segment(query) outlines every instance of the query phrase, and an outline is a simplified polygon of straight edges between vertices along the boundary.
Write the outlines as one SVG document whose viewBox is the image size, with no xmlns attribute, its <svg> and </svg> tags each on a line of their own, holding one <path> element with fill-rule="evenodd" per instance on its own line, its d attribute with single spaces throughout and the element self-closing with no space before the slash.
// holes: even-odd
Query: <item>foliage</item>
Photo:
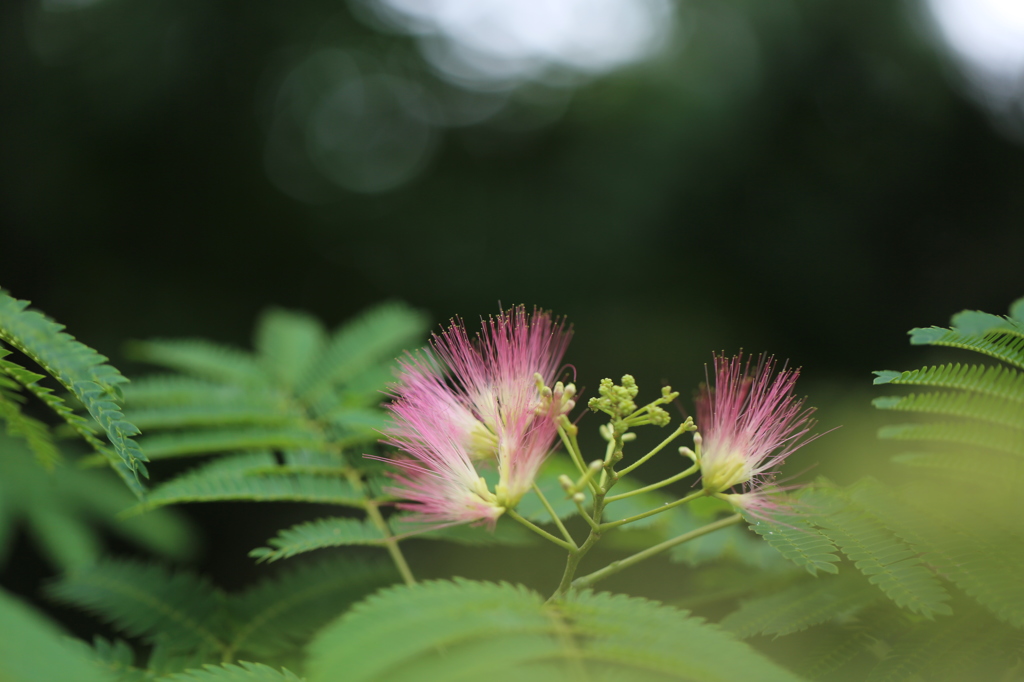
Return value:
<svg viewBox="0 0 1024 682">
<path fill-rule="evenodd" d="M 174 371 L 131 383 L 41 315 L 14 305 L 4 340 L 47 371 L 84 404 L 96 427 L 37 382 L 44 378 L 0 357 L 0 411 L 11 435 L 0 442 L 0 549 L 9 543 L 11 520 L 23 518 L 66 574 L 47 588 L 50 599 L 86 610 L 135 642 L 97 638 L 91 645 L 61 640 L 39 616 L 0 594 L 0 629 L 26 651 L 0 650 L 0 679 L 44 679 L 51 669 L 62 678 L 117 682 L 315 682 L 333 680 L 519 680 L 798 680 L 1011 679 L 1024 653 L 1024 587 L 1018 577 L 1024 561 L 1024 509 L 1017 493 L 1024 468 L 1024 299 L 1005 317 L 969 312 L 954 316 L 952 329 L 913 330 L 911 341 L 983 353 L 1005 365 L 947 364 L 906 372 L 879 372 L 875 383 L 927 387 L 923 393 L 879 397 L 875 407 L 921 418 L 881 429 L 880 436 L 893 441 L 921 440 L 925 447 L 893 457 L 907 478 L 883 482 L 871 477 L 843 487 L 823 478 L 789 496 L 784 506 L 745 507 L 733 493 L 701 489 L 679 497 L 667 487 L 701 470 L 701 437 L 678 451 L 694 465 L 658 483 L 643 485 L 631 472 L 695 426 L 687 419 L 649 454 L 618 467 L 631 428 L 670 421 L 664 408 L 679 395 L 666 386 L 660 398 L 638 409 L 633 377 L 603 382 L 597 407 L 611 418 L 601 432 L 608 444 L 605 460 L 590 464 L 576 442 L 576 426 L 563 414 L 556 419 L 566 455 L 551 457 L 534 482 L 536 488 L 491 528 L 477 526 L 435 527 L 389 508 L 393 501 L 382 463 L 363 457 L 387 422 L 378 405 L 393 355 L 423 331 L 420 315 L 397 304 L 381 306 L 330 335 L 310 316 L 275 309 L 258 324 L 253 353 L 201 341 L 157 341 L 133 344 L 134 357 Z M 158 515 L 172 504 L 216 501 L 302 502 L 333 506 L 339 511 L 287 527 L 249 555 L 267 564 L 328 548 L 347 548 L 327 560 L 292 565 L 246 590 L 229 593 L 192 571 L 134 560 L 101 558 L 95 533 L 81 517 L 103 520 L 131 502 L 133 515 L 113 529 L 168 556 L 184 551 L 173 521 Z M 550 600 L 522 586 L 457 579 L 416 582 L 398 546 L 409 539 L 523 546 L 541 536 L 570 551 L 566 574 Z M 127 473 L 126 438 L 152 461 L 203 456 L 204 462 L 155 486 L 138 501 L 97 472 L 74 467 L 56 449 L 49 427 L 25 411 L 25 391 L 40 398 Z M 663 551 L 688 578 L 687 606 L 726 614 L 717 626 L 671 605 L 590 590 L 593 583 Z M 574 577 L 576 562 L 604 534 L 610 547 L 636 552 L 586 576 Z M 591 531 L 580 546 L 565 525 L 574 522 Z M 392 565 L 358 557 L 386 549 Z M 482 469 L 481 486 L 494 486 L 498 472 Z M 124 413 L 100 388 L 125 396 Z"/>
<path fill-rule="evenodd" d="M 309 674 L 311 682 L 334 680 L 470 680 L 486 672 L 488 679 L 591 680 L 793 680 L 797 679 L 716 628 L 681 611 L 640 599 L 584 592 L 564 602 L 545 604 L 540 596 L 517 586 L 456 580 L 425 583 L 412 587 L 396 587 L 373 596 L 323 631 L 312 644 Z"/>
<path fill-rule="evenodd" d="M 914 475 L 896 486 L 867 478 L 843 489 L 824 481 L 801 496 L 800 530 L 807 543 L 820 536 L 834 543 L 869 580 L 864 582 L 844 573 L 833 578 L 799 582 L 776 594 L 750 597 L 721 624 L 740 636 L 801 634 L 804 665 L 795 666 L 812 680 L 912 680 L 1011 679 L 1019 667 L 1024 619 L 1024 585 L 1019 578 L 1024 559 L 1024 507 L 1019 496 L 1024 436 L 1024 387 L 1020 372 L 1024 342 L 1024 301 L 1015 302 L 1008 317 L 968 311 L 954 316 L 951 329 L 912 329 L 911 342 L 975 351 L 1003 361 L 1005 365 L 950 363 L 903 372 L 876 372 L 875 384 L 926 387 L 928 392 L 877 398 L 873 403 L 879 409 L 922 416 L 922 421 L 883 427 L 878 435 L 886 440 L 924 440 L 935 449 L 901 454 L 892 459 Z M 880 602 L 868 583 L 875 584 L 892 603 Z"/>
<path fill-rule="evenodd" d="M 0 418 L 7 422 L 9 434 L 24 438 L 38 458 L 50 466 L 58 457 L 44 423 L 22 413 L 23 398 L 15 391 L 21 388 L 39 399 L 107 459 L 132 490 L 141 497 L 143 489 L 137 477 L 146 475 L 145 456 L 133 438 L 140 430 L 121 413 L 119 402 L 123 399 L 122 385 L 128 381 L 119 371 L 106 363 L 106 358 L 64 332 L 64 327 L 37 311 L 28 308 L 28 302 L 15 299 L 0 288 Z M 27 369 L 10 358 L 12 352 L 3 347 L 5 343 L 23 354 L 53 378 L 83 406 L 91 420 L 78 413 L 52 389 L 40 383 L 45 376 Z M 106 442 L 97 435 L 97 426 L 106 438 Z"/>
<path fill-rule="evenodd" d="M 23 443 L 0 435 L 0 566 L 8 557 L 19 526 L 24 526 L 44 555 L 57 567 L 66 570 L 93 563 L 100 558 L 103 545 L 100 528 L 161 556 L 173 559 L 187 559 L 194 550 L 193 533 L 180 516 L 171 510 L 164 510 L 130 519 L 118 519 L 116 515 L 133 504 L 137 499 L 108 472 L 82 469 L 69 457 L 64 458 L 49 472 L 39 466 Z"/>
<path fill-rule="evenodd" d="M 396 579 L 394 571 L 385 565 L 341 557 L 331 561 L 304 565 L 279 574 L 239 593 L 224 593 L 201 576 L 185 571 L 172 571 L 160 566 L 122 560 L 105 560 L 95 565 L 70 572 L 48 590 L 53 599 L 88 610 L 123 633 L 142 639 L 155 647 L 148 666 L 170 674 L 209 663 L 245 661 L 258 656 L 261 660 L 295 664 L 306 639 L 319 627 L 367 593 Z"/>
<path fill-rule="evenodd" d="M 146 474 L 143 455 L 134 438 L 139 432 L 137 426 L 124 417 L 120 405 L 127 379 L 102 356 L 64 332 L 62 326 L 0 289 L 0 419 L 6 426 L 7 437 L 0 435 L 0 561 L 6 558 L 17 528 L 23 524 L 49 560 L 65 569 L 94 562 L 100 555 L 102 542 L 96 524 L 166 557 L 185 558 L 191 550 L 189 532 L 174 514 L 166 513 L 127 522 L 116 521 L 114 516 L 132 503 L 134 497 L 100 472 L 82 470 L 79 457 L 63 455 L 55 437 L 61 432 L 32 414 L 45 406 L 110 463 L 136 497 L 144 493 L 138 476 Z M 63 397 L 44 383 L 48 376 L 69 393 Z M 25 368 L 26 361 L 34 363 L 45 375 Z M 32 454 L 44 467 L 33 466 L 27 454 Z M 32 404 L 28 397 L 38 398 L 40 405 Z"/>
</svg>

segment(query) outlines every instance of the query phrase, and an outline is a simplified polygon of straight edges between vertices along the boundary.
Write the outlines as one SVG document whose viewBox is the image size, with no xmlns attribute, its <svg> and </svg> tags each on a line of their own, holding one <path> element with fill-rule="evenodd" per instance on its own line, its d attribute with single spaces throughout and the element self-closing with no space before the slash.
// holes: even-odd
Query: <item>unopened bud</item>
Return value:
<svg viewBox="0 0 1024 682">
<path fill-rule="evenodd" d="M 585 501 L 586 497 L 583 492 L 576 492 L 572 497 L 573 501 L 581 504 Z"/>
<path fill-rule="evenodd" d="M 574 483 L 569 476 L 563 474 L 558 477 L 558 481 L 560 485 L 564 490 L 568 491 L 574 488 Z"/>
</svg>

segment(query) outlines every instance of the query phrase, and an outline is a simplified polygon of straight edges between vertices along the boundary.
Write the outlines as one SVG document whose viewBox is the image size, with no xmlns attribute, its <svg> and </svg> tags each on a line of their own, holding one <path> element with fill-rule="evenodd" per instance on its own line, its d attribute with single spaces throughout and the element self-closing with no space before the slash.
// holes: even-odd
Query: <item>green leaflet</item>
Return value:
<svg viewBox="0 0 1024 682">
<path fill-rule="evenodd" d="M 317 549 L 353 545 L 384 545 L 384 539 L 381 533 L 373 524 L 361 519 L 336 517 L 324 518 L 296 525 L 280 531 L 277 537 L 268 540 L 269 547 L 263 547 L 252 550 L 248 555 L 262 561 L 274 561 Z"/>
<path fill-rule="evenodd" d="M 241 404 L 249 406 L 260 405 L 280 406 L 280 393 L 271 388 L 257 389 L 240 385 L 219 383 L 182 374 L 156 374 L 134 379 L 122 389 L 128 409 L 172 406 Z"/>
<path fill-rule="evenodd" d="M 107 672 L 102 666 L 95 664 L 87 653 L 66 638 L 62 632 L 42 615 L 0 589 L 0 679 L 4 682 L 34 682 L 72 680 L 76 682 L 119 682 L 115 676 Z"/>
<path fill-rule="evenodd" d="M 346 546 L 385 546 L 383 534 L 373 524 L 363 519 L 333 517 L 302 523 L 280 531 L 277 536 L 268 540 L 269 547 L 262 547 L 252 550 L 248 555 L 260 561 L 275 561 L 318 549 Z M 444 528 L 434 529 L 430 526 L 408 520 L 407 515 L 399 514 L 389 518 L 389 525 L 395 536 L 401 540 L 442 540 L 470 546 L 505 545 L 528 545 L 536 543 L 538 538 L 520 524 L 501 518 L 493 531 L 484 527 L 465 524 Z"/>
<path fill-rule="evenodd" d="M 242 661 L 238 665 L 228 664 L 217 666 L 207 665 L 201 670 L 191 670 L 165 677 L 160 678 L 161 682 L 303 682 L 301 678 L 286 669 L 280 671 L 261 664 Z"/>
<path fill-rule="evenodd" d="M 836 547 L 828 537 L 823 535 L 809 523 L 807 519 L 796 515 L 783 517 L 778 523 L 765 518 L 757 518 L 747 514 L 745 518 L 751 529 L 787 559 L 804 568 L 812 575 L 817 575 L 818 571 L 835 574 L 839 571 L 836 564 L 840 559 L 836 552 Z"/>
<path fill-rule="evenodd" d="M 741 639 L 757 635 L 771 635 L 780 636 L 794 633 L 834 619 L 844 619 L 879 599 L 878 591 L 866 584 L 862 578 L 848 575 L 832 578 L 822 577 L 814 581 L 805 580 L 790 588 L 774 594 L 743 601 L 740 608 L 727 616 L 720 625 Z"/>
<path fill-rule="evenodd" d="M 914 329 L 910 331 L 912 345 L 931 345 L 951 347 L 978 352 L 1015 366 L 1024 370 L 1024 331 L 1018 327 L 1012 328 L 998 328 L 982 333 L 975 330 L 965 333 L 955 328 L 950 330 L 935 327 L 924 329 Z"/>
<path fill-rule="evenodd" d="M 220 426 L 252 425 L 267 427 L 277 427 L 282 425 L 305 426 L 302 413 L 285 405 L 252 400 L 247 397 L 226 403 L 222 401 L 205 404 L 195 402 L 191 404 L 156 407 L 129 411 L 128 416 L 142 429 L 157 429 Z"/>
<path fill-rule="evenodd" d="M 48 589 L 51 597 L 87 610 L 131 636 L 142 637 L 150 641 L 161 639 L 181 650 L 219 651 L 225 648 L 222 632 L 226 626 L 220 614 L 224 611 L 224 594 L 203 578 L 184 572 L 173 572 L 158 566 L 131 561 L 104 560 L 94 565 L 72 571 Z"/>
<path fill-rule="evenodd" d="M 973 618 L 963 618 L 956 620 L 925 624 L 905 631 L 905 636 L 894 639 L 892 648 L 867 679 L 873 682 L 891 682 L 913 678 L 952 682 L 974 679 L 985 680 L 1007 679 L 1008 672 L 1019 666 L 1020 646 L 1019 638 L 992 623 Z"/>
<path fill-rule="evenodd" d="M 950 505 L 948 496 L 930 486 L 898 497 L 877 483 L 867 479 L 851 491 L 851 498 L 886 524 L 899 537 L 914 548 L 925 562 L 1001 619 L 1019 628 L 1024 628 L 1024 584 L 1020 579 L 1020 566 L 1024 564 L 1024 538 L 1021 530 L 1013 525 L 1016 517 L 1009 517 L 1007 526 L 998 519 L 986 518 L 992 511 L 972 505 Z"/>
<path fill-rule="evenodd" d="M 819 487 L 807 492 L 801 499 L 813 516 L 813 523 L 855 563 L 856 567 L 898 605 L 929 618 L 935 614 L 950 615 L 953 610 L 945 603 L 950 596 L 913 550 L 902 542 L 873 515 L 854 504 L 839 490 Z"/>
<path fill-rule="evenodd" d="M 958 389 L 1007 399 L 1024 404 L 1024 374 L 1013 369 L 1000 365 L 971 365 L 956 363 L 943 365 L 926 367 L 921 369 L 902 372 L 888 370 L 874 372 L 875 376 L 874 384 L 910 385 L 951 389 Z"/>
<path fill-rule="evenodd" d="M 276 308 L 272 308 L 262 314 L 257 326 L 255 345 L 264 368 L 271 373 L 277 382 L 291 389 L 306 375 L 310 368 L 323 351 L 328 341 L 328 335 L 320 321 L 308 314 Z"/>
<path fill-rule="evenodd" d="M 8 436 L 23 439 L 38 461 L 48 470 L 52 470 L 61 459 L 60 453 L 53 441 L 50 431 L 47 425 L 23 413 L 20 407 L 24 397 L 15 392 L 18 385 L 0 374 L 0 422 L 4 422 Z M 0 348 L 0 359 L 8 353 Z"/>
<path fill-rule="evenodd" d="M 881 427 L 878 432 L 878 438 L 897 440 L 921 440 L 989 448 L 1014 455 L 1024 456 L 1024 431 L 1018 429 L 973 422 L 955 423 L 938 423 L 904 424 Z"/>
<path fill-rule="evenodd" d="M 942 387 L 947 391 L 903 397 L 883 397 L 875 405 L 884 409 L 906 409 L 935 417 L 923 423 L 887 426 L 879 431 L 882 438 L 923 441 L 922 446 L 937 445 L 937 451 L 902 453 L 894 461 L 935 476 L 915 479 L 898 495 L 869 480 L 851 490 L 851 497 L 911 546 L 939 575 L 951 581 L 999 618 L 1017 627 L 1024 627 L 1024 586 L 1018 577 L 1024 561 L 1024 531 L 1018 523 L 1024 512 L 1018 487 L 1024 479 L 1024 373 L 1001 365 L 952 364 L 901 373 L 886 371 L 875 382 Z M 969 310 L 954 316 L 951 329 L 932 328 L 911 330 L 911 343 L 948 346 L 981 353 L 1018 367 L 1024 367 L 1024 298 L 1013 303 L 1008 318 Z M 958 482 L 954 488 L 942 484 L 942 479 Z"/>
<path fill-rule="evenodd" d="M 256 358 L 242 350 L 203 340 L 187 339 L 183 340 L 157 340 L 145 342 L 133 342 L 127 346 L 126 353 L 133 359 L 168 368 L 190 376 L 221 384 L 246 387 L 260 387 L 268 384 L 268 377 Z"/>
<path fill-rule="evenodd" d="M 152 459 L 215 455 L 215 459 L 157 486 L 136 511 L 173 504 L 215 501 L 297 501 L 365 508 L 368 500 L 380 497 L 380 477 L 369 472 L 380 466 L 346 450 L 354 446 L 365 448 L 378 439 L 388 420 L 379 406 L 394 357 L 425 328 L 422 314 L 395 303 L 376 307 L 329 335 L 318 321 L 304 313 L 272 309 L 262 315 L 254 335 L 255 353 L 198 340 L 166 340 L 134 343 L 130 350 L 135 358 L 180 372 L 141 379 L 126 392 L 131 415 L 151 431 L 139 442 Z M 333 542 L 304 524 L 283 532 L 274 549 L 265 548 L 275 559 L 338 544 L 381 544 L 368 541 L 371 527 L 353 518 L 343 536 L 333 534 Z M 379 539 L 381 533 L 374 526 L 372 536 Z"/>
<path fill-rule="evenodd" d="M 138 501 L 130 491 L 106 470 L 83 470 L 73 458 L 48 472 L 37 464 L 23 442 L 0 435 L 0 566 L 4 565 L 6 538 L 13 538 L 19 526 L 24 525 L 33 543 L 56 567 L 65 570 L 94 562 L 100 555 L 104 542 L 101 536 L 104 529 L 137 546 L 166 557 L 180 559 L 188 558 L 194 544 L 190 528 L 169 510 L 131 519 L 118 520 L 117 514 Z"/>
<path fill-rule="evenodd" d="M 325 450 L 331 448 L 322 433 L 309 428 L 299 428 L 287 425 L 282 427 L 257 427 L 215 428 L 177 433 L 169 433 L 144 437 L 141 442 L 153 460 L 243 450 L 286 449 L 311 448 Z"/>
<path fill-rule="evenodd" d="M 106 362 L 106 358 L 63 331 L 64 327 L 37 311 L 28 309 L 28 302 L 14 299 L 0 288 L 0 339 L 30 358 L 77 398 L 106 436 L 113 449 L 113 453 L 94 435 L 92 426 L 68 407 L 66 403 L 49 388 L 39 383 L 43 376 L 25 369 L 5 358 L 7 352 L 0 353 L 0 375 L 5 375 L 40 399 L 70 425 L 94 448 L 109 459 L 117 472 L 136 495 L 141 496 L 145 490 L 137 478 L 146 475 L 145 456 L 133 439 L 140 430 L 124 417 L 117 402 L 121 397 L 121 386 L 128 380 Z M 22 421 L 15 431 L 33 428 Z M 33 437 L 36 447 L 40 447 L 40 436 Z M 14 414 L 9 405 L 3 413 Z M 10 392 L 10 382 L 4 386 Z"/>
<path fill-rule="evenodd" d="M 100 667 L 108 671 L 112 678 L 117 682 L 154 682 L 160 675 L 156 672 L 137 667 L 135 663 L 135 653 L 128 643 L 120 639 L 110 641 L 96 635 L 91 646 L 80 640 L 71 640 L 84 654 L 92 659 Z"/>
<path fill-rule="evenodd" d="M 72 572 L 50 588 L 51 597 L 91 612 L 121 631 L 156 644 L 147 667 L 151 673 L 178 673 L 210 663 L 233 662 L 249 659 L 297 661 L 301 648 L 312 633 L 355 601 L 395 579 L 394 571 L 385 564 L 339 559 L 287 571 L 238 594 L 227 594 L 192 573 L 124 560 L 106 560 L 94 566 Z M 122 668 L 131 663 L 123 650 L 100 644 L 93 655 L 102 660 L 119 660 Z M 210 671 L 192 671 L 193 676 Z"/>
<path fill-rule="evenodd" d="M 517 586 L 456 580 L 390 588 L 369 598 L 321 632 L 310 648 L 309 682 L 380 680 L 497 680 L 503 682 L 528 678 L 532 680 L 667 680 L 717 681 L 758 679 L 766 682 L 798 679 L 723 632 L 674 608 L 639 599 L 586 592 L 560 603 L 544 604 L 541 596 Z"/>
<path fill-rule="evenodd" d="M 351 321 L 337 331 L 331 338 L 321 355 L 310 363 L 310 368 L 298 383 L 297 392 L 307 398 L 313 398 L 333 385 L 352 381 L 369 368 L 384 362 L 390 364 L 391 360 L 403 349 L 418 342 L 426 325 L 426 320 L 422 314 L 402 304 L 391 303 L 377 306 Z"/>
<path fill-rule="evenodd" d="M 377 561 L 365 561 L 350 557 L 335 557 L 328 560 L 294 566 L 238 594 L 229 595 L 227 607 L 235 626 L 228 638 L 229 651 L 244 657 L 278 658 L 285 654 L 297 654 L 315 632 L 342 613 L 352 604 L 377 589 L 395 582 L 399 578 L 391 565 Z"/>
<path fill-rule="evenodd" d="M 872 404 L 879 409 L 923 413 L 973 419 L 1013 429 L 1024 430 L 1024 403 L 1013 400 L 1008 400 L 1000 396 L 982 395 L 964 391 L 957 392 L 934 392 L 908 395 L 904 397 L 886 396 L 873 399 Z"/>
<path fill-rule="evenodd" d="M 296 501 L 362 507 L 365 498 L 347 480 L 334 476 L 319 476 L 299 474 L 279 475 L 262 475 L 267 471 L 272 471 L 278 463 L 271 453 L 257 452 L 225 456 L 198 467 L 154 488 L 143 502 L 135 508 L 140 511 L 171 504 L 233 500 L 266 501 Z"/>
</svg>

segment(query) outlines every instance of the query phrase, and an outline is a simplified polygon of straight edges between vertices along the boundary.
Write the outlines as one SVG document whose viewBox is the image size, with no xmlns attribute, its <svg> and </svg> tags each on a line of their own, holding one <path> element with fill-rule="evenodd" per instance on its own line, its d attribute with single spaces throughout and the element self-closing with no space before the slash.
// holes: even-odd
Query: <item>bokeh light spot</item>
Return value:
<svg viewBox="0 0 1024 682">
<path fill-rule="evenodd" d="M 668 35 L 672 10 L 667 0 L 370 0 L 379 14 L 395 27 L 418 36 L 425 57 L 441 75 L 463 85 L 482 89 L 514 86 L 523 81 L 548 81 L 562 77 L 557 72 L 568 71 L 586 75 L 600 74 L 647 57 L 663 44 Z"/>
<path fill-rule="evenodd" d="M 928 8 L 939 33 L 959 63 L 973 91 L 1024 140 L 1024 2 L 1020 0 L 926 0 Z"/>
</svg>

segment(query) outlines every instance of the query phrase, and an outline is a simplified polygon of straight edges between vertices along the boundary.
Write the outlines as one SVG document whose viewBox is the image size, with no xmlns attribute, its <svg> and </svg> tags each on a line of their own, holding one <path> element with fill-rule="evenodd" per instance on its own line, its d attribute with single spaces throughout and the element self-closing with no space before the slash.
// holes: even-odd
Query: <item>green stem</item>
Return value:
<svg viewBox="0 0 1024 682">
<path fill-rule="evenodd" d="M 685 497 L 657 508 L 653 510 L 619 520 L 601 524 L 601 531 L 610 529 L 655 515 L 689 502 L 707 494 L 703 489 Z"/>
<path fill-rule="evenodd" d="M 568 542 L 575 544 L 574 540 L 565 527 L 554 509 L 535 482 L 532 485 L 532 489 L 539 498 L 561 533 Z"/>
<path fill-rule="evenodd" d="M 416 585 L 416 581 L 400 549 L 398 540 L 391 531 L 387 522 L 380 513 L 377 502 L 367 501 L 364 507 L 368 516 L 384 537 L 384 544 L 398 570 L 406 584 L 410 586 Z"/>
<path fill-rule="evenodd" d="M 406 584 L 412 586 L 416 584 L 414 576 L 399 547 L 399 542 L 392 532 L 389 525 L 380 513 L 378 502 L 369 499 L 369 491 L 359 473 L 353 469 L 349 469 L 345 475 L 354 488 L 359 491 L 364 498 L 362 506 L 368 517 L 384 538 L 383 542 L 392 560 Z"/>
<path fill-rule="evenodd" d="M 742 515 L 736 514 L 666 541 L 623 559 L 616 561 L 601 569 L 572 581 L 570 587 L 574 590 L 584 589 L 605 578 L 661 552 L 688 541 L 723 528 L 739 523 L 742 519 Z"/>
<path fill-rule="evenodd" d="M 506 510 L 507 515 L 539 535 L 572 553 L 578 551 L 578 548 L 574 542 L 568 542 L 557 537 L 549 533 L 523 517 L 513 510 Z"/>
<path fill-rule="evenodd" d="M 620 476 L 626 475 L 640 466 L 656 454 L 666 447 L 674 440 L 688 430 L 689 422 L 684 422 L 667 438 L 664 441 L 631 465 L 624 468 L 618 472 Z"/>
<path fill-rule="evenodd" d="M 603 492 L 598 492 L 594 497 L 592 517 L 586 514 L 581 505 L 580 510 L 591 526 L 591 531 L 583 544 L 573 551 L 569 552 L 565 568 L 559 585 L 548 601 L 557 600 L 566 594 L 570 588 L 577 569 L 580 562 L 589 551 L 602 537 L 600 521 L 604 506 Z"/>
<path fill-rule="evenodd" d="M 599 526 L 585 509 L 582 503 L 576 502 L 577 509 L 582 517 L 594 531 L 601 531 Z"/>
<path fill-rule="evenodd" d="M 585 474 L 586 468 L 582 460 L 582 456 L 573 448 L 573 445 L 563 427 L 559 426 L 558 429 L 558 433 L 562 442 L 581 475 Z"/>
<path fill-rule="evenodd" d="M 573 583 L 573 577 L 580 562 L 590 549 L 601 537 L 600 533 L 596 530 L 592 531 L 584 543 L 575 551 L 571 551 L 568 556 L 566 566 L 562 578 L 558 587 L 548 601 L 554 601 L 567 594 Z"/>
<path fill-rule="evenodd" d="M 652 491 L 666 486 L 683 479 L 699 471 L 699 466 L 695 465 L 690 468 L 676 475 L 662 481 L 631 491 L 612 496 L 606 498 L 605 502 L 609 503 L 632 496 Z"/>
</svg>

